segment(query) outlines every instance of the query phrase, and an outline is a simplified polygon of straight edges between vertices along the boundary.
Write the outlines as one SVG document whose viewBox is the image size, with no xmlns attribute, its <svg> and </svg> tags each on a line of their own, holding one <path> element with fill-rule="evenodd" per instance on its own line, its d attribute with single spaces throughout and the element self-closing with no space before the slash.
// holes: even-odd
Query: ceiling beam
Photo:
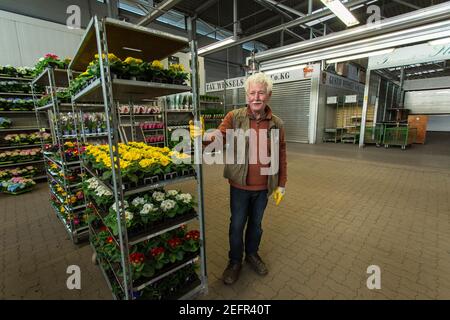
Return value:
<svg viewBox="0 0 450 320">
<path fill-rule="evenodd" d="M 158 4 L 151 13 L 141 19 L 137 22 L 137 25 L 142 26 L 148 25 L 150 23 L 155 20 L 159 17 L 163 15 L 167 12 L 173 7 L 178 4 L 181 0 L 164 0 L 164 1 Z"/>
<path fill-rule="evenodd" d="M 263 37 L 270 34 L 278 32 L 284 29 L 293 27 L 321 18 L 330 14 L 332 12 L 328 9 L 303 17 L 301 17 L 281 25 L 273 27 L 268 29 L 240 39 L 230 44 L 225 45 L 220 47 L 221 48 L 213 49 L 207 53 L 210 54 L 238 45 Z M 343 4 L 348 8 L 351 8 L 368 2 L 372 0 L 351 0 Z"/>
<path fill-rule="evenodd" d="M 393 0 L 393 2 L 395 2 L 399 4 L 401 4 L 410 8 L 412 8 L 416 10 L 422 9 L 422 7 L 412 4 L 402 0 Z"/>
<path fill-rule="evenodd" d="M 195 10 L 195 14 L 199 15 L 200 14 L 206 10 L 217 2 L 217 0 L 208 0 L 201 5 Z"/>
<path fill-rule="evenodd" d="M 287 29 L 283 30 L 291 36 L 299 40 L 304 40 L 302 41 L 306 40 L 305 38 L 292 31 L 289 29 Z"/>
<path fill-rule="evenodd" d="M 292 21 L 293 19 L 293 17 L 289 15 L 289 14 L 282 10 L 277 6 L 274 5 L 270 3 L 265 0 L 254 0 L 255 2 L 264 7 L 272 11 L 277 13 L 284 18 L 289 19 L 287 20 Z"/>
</svg>

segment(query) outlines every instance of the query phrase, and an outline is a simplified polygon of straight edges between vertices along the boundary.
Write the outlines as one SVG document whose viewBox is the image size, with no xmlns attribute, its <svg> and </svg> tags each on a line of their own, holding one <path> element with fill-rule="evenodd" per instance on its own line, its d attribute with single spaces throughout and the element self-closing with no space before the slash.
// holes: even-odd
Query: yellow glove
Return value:
<svg viewBox="0 0 450 320">
<path fill-rule="evenodd" d="M 191 139 L 193 139 L 199 136 L 203 136 L 204 132 L 204 119 L 202 115 L 200 118 L 201 127 L 194 125 L 194 121 L 192 120 L 189 121 L 189 126 Z"/>
<path fill-rule="evenodd" d="M 278 187 L 274 192 L 273 197 L 275 201 L 277 207 L 283 198 L 285 194 L 285 188 L 283 187 Z"/>
</svg>

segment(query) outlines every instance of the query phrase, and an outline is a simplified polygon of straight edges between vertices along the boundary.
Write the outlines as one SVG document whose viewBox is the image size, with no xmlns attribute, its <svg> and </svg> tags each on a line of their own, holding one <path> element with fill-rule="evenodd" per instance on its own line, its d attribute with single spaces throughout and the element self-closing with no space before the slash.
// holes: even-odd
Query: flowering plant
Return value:
<svg viewBox="0 0 450 320">
<path fill-rule="evenodd" d="M 29 191 L 29 187 L 30 188 L 36 184 L 32 179 L 30 179 L 19 177 L 14 177 L 9 180 L 3 181 L 1 184 L 4 192 L 13 193 L 11 194 L 27 191 Z"/>
<path fill-rule="evenodd" d="M 31 178 L 32 177 L 36 174 L 37 170 L 35 167 L 31 166 L 27 166 L 25 167 L 19 167 L 11 169 L 0 170 L 0 180 L 6 180 L 15 177 Z"/>
<path fill-rule="evenodd" d="M 172 64 L 166 72 L 166 76 L 167 75 L 169 79 L 171 79 L 173 83 L 182 85 L 188 79 L 188 75 L 189 75 L 185 70 L 183 65 L 181 64 Z"/>
<path fill-rule="evenodd" d="M 97 205 L 102 208 L 106 208 L 110 206 L 113 200 L 113 196 L 110 190 L 105 187 L 101 184 L 98 181 L 95 177 L 86 180 L 83 184 L 83 188 L 84 194 L 92 198 Z"/>
<path fill-rule="evenodd" d="M 68 59 L 61 61 L 57 55 L 51 53 L 47 53 L 47 54 L 40 58 L 35 66 L 34 75 L 35 76 L 37 76 L 42 73 L 45 68 L 49 66 L 50 67 L 54 67 L 62 69 L 66 69 L 69 61 Z"/>
<path fill-rule="evenodd" d="M 2 117 L 0 117 L 0 128 L 8 128 L 10 127 L 12 123 L 10 119 Z"/>
<path fill-rule="evenodd" d="M 143 180 L 147 177 L 161 175 L 161 177 L 165 174 L 179 171 L 186 167 L 192 168 L 191 164 L 176 164 L 172 162 L 173 158 L 178 159 L 182 159 L 185 155 L 180 154 L 167 148 L 159 148 L 145 145 L 145 143 L 131 142 L 128 145 L 119 143 L 119 160 L 124 182 L 130 181 L 136 183 Z M 93 169 L 99 169 L 102 173 L 102 179 L 109 180 L 112 175 L 112 165 L 108 145 L 95 146 L 91 145 L 86 147 L 85 160 Z"/>
<path fill-rule="evenodd" d="M 184 241 L 183 248 L 186 251 L 190 252 L 194 252 L 198 251 L 200 244 L 200 232 L 197 230 L 194 230 L 187 232 L 184 237 Z"/>
<path fill-rule="evenodd" d="M 139 76 L 143 74 L 144 69 L 143 65 L 143 61 L 140 59 L 135 58 L 131 57 L 128 57 L 124 60 L 123 64 L 124 68 L 124 72 L 127 73 L 132 76 Z"/>
</svg>

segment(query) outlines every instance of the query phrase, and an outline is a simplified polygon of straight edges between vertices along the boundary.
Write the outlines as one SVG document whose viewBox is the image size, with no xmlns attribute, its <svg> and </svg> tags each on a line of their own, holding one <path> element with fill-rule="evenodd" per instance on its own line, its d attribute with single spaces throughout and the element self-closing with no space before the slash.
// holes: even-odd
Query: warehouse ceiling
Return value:
<svg viewBox="0 0 450 320">
<path fill-rule="evenodd" d="M 303 14 L 308 14 L 309 1 L 287 0 L 241 0 L 237 2 L 238 22 L 238 36 L 242 38 L 298 18 Z M 187 16 L 196 16 L 203 21 L 218 31 L 223 30 L 233 34 L 233 0 L 182 0 L 177 2 L 173 9 Z M 273 48 L 308 39 L 330 33 L 345 30 L 346 26 L 335 16 L 325 22 L 327 26 L 319 22 L 310 28 L 303 26 L 297 26 L 284 31 L 275 33 L 258 38 L 257 41 L 267 48 Z M 388 18 L 448 1 L 442 0 L 374 0 L 367 1 L 366 5 L 352 11 L 355 16 L 361 23 L 365 23 L 372 13 L 367 14 L 367 5 L 376 5 L 380 8 L 381 18 Z M 319 0 L 313 0 L 311 12 L 324 8 L 323 3 Z M 148 6 L 148 1 L 140 0 L 128 1 L 128 3 L 133 2 L 141 6 Z M 150 1 L 155 7 L 168 0 Z M 215 32 L 211 31 L 209 37 L 214 36 Z"/>
</svg>

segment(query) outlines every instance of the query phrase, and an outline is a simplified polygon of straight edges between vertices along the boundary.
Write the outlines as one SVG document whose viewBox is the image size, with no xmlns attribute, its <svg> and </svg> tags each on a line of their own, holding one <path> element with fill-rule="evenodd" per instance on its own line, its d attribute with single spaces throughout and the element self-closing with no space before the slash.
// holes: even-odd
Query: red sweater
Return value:
<svg viewBox="0 0 450 320">
<path fill-rule="evenodd" d="M 257 160 L 255 164 L 250 164 L 249 162 L 245 187 L 229 181 L 232 186 L 241 189 L 253 191 L 259 191 L 267 189 L 268 177 L 267 175 L 261 175 L 261 168 L 267 167 L 271 164 L 261 164 L 259 153 L 259 129 L 269 129 L 269 123 L 272 116 L 272 111 L 267 105 L 264 113 L 258 121 L 253 115 L 249 107 L 247 107 L 247 113 L 250 119 L 250 128 L 256 130 L 256 137 L 250 136 L 249 144 L 250 148 L 249 153 L 255 151 L 257 156 Z M 285 187 L 287 179 L 287 172 L 286 149 L 285 134 L 284 129 L 280 129 L 279 158 L 279 176 L 278 183 L 280 187 Z M 225 137 L 226 129 L 233 129 L 233 116 L 232 112 L 229 112 L 219 127 L 219 129 Z"/>
</svg>

